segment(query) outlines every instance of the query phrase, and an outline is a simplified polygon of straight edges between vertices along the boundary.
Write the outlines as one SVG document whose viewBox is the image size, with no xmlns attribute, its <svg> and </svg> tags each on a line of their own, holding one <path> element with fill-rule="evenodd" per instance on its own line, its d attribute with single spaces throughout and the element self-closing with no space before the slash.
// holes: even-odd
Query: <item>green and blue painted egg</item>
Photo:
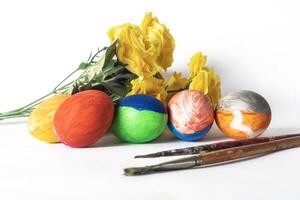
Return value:
<svg viewBox="0 0 300 200">
<path fill-rule="evenodd" d="M 155 139 L 161 135 L 165 129 L 167 124 L 168 119 L 167 110 L 161 102 L 155 98 L 148 95 L 138 94 L 134 95 L 128 96 L 122 99 L 117 105 L 115 116 L 112 127 L 112 131 L 116 137 L 123 141 L 133 143 L 144 143 L 149 142 Z"/>
</svg>

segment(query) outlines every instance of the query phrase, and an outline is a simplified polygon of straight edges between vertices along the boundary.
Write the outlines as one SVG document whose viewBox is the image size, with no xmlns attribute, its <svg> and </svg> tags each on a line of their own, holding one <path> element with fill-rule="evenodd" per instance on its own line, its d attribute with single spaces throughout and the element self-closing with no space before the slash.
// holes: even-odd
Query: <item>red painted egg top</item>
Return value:
<svg viewBox="0 0 300 200">
<path fill-rule="evenodd" d="M 114 105 L 111 98 L 103 92 L 95 90 L 87 90 L 76 94 L 67 99 L 57 110 L 55 114 L 54 121 L 54 125 L 55 131 L 60 141 L 69 146 L 74 147 L 86 147 L 91 145 L 95 143 L 106 133 L 110 126 L 112 122 L 114 111 Z"/>
</svg>

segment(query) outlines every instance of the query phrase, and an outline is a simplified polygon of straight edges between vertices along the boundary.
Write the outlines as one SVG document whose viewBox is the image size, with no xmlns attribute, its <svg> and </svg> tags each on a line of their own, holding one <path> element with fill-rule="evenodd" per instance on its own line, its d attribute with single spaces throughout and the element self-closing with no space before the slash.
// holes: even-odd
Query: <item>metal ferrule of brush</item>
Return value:
<svg viewBox="0 0 300 200">
<path fill-rule="evenodd" d="M 140 167 L 128 168 L 124 169 L 125 175 L 140 175 L 147 174 L 155 172 L 164 171 L 178 170 L 185 169 L 189 169 L 198 166 L 202 165 L 202 156 L 198 155 L 200 156 L 192 156 L 185 158 L 175 160 L 168 162 L 163 163 L 155 165 L 152 165 L 144 167 Z"/>
<path fill-rule="evenodd" d="M 162 163 L 158 165 L 153 166 L 154 171 L 161 171 L 185 169 L 192 168 L 196 166 L 200 166 L 202 164 L 202 160 L 201 156 L 190 156 L 190 157 L 178 159 L 173 161 Z"/>
</svg>

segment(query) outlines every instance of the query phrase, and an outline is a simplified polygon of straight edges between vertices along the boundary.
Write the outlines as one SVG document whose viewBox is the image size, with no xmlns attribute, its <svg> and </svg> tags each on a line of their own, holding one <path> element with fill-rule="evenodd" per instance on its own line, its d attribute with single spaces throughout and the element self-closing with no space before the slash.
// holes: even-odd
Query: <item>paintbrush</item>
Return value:
<svg viewBox="0 0 300 200">
<path fill-rule="evenodd" d="M 135 156 L 135 158 L 152 158 L 170 156 L 176 156 L 187 155 L 198 154 L 206 152 L 211 152 L 217 150 L 225 149 L 235 147 L 247 145 L 256 144 L 272 141 L 285 138 L 300 136 L 300 133 L 296 134 L 291 134 L 278 136 L 270 137 L 263 137 L 248 139 L 221 142 L 210 144 L 184 148 L 168 150 L 149 154 Z"/>
<path fill-rule="evenodd" d="M 142 167 L 138 167 L 128 168 L 124 169 L 124 175 L 132 176 L 133 175 L 140 175 L 147 174 L 155 172 L 176 170 L 193 168 L 199 166 L 204 166 L 223 163 L 224 162 L 233 161 L 239 159 L 251 157 L 283 150 L 300 146 L 300 135 L 295 137 L 290 137 L 257 144 L 252 144 L 244 146 L 234 147 L 226 149 L 223 149 L 201 154 L 196 156 L 190 156 L 185 158 L 159 164 Z"/>
</svg>

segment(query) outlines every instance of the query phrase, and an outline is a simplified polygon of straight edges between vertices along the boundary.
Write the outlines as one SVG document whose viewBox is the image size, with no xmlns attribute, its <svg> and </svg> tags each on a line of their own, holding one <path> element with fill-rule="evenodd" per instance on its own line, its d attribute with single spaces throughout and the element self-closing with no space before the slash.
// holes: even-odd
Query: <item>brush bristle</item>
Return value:
<svg viewBox="0 0 300 200">
<path fill-rule="evenodd" d="M 129 176 L 133 176 L 135 174 L 135 170 L 132 168 L 125 168 L 124 171 L 124 175 Z"/>
<path fill-rule="evenodd" d="M 154 158 L 162 156 L 158 153 L 152 153 L 152 154 L 138 155 L 133 158 Z"/>
<path fill-rule="evenodd" d="M 152 158 L 152 156 L 146 155 L 138 155 L 133 158 Z"/>
<path fill-rule="evenodd" d="M 152 170 L 153 169 L 149 166 L 145 167 L 141 167 L 125 168 L 124 171 L 124 175 L 128 176 L 141 175 L 150 173 Z"/>
</svg>

